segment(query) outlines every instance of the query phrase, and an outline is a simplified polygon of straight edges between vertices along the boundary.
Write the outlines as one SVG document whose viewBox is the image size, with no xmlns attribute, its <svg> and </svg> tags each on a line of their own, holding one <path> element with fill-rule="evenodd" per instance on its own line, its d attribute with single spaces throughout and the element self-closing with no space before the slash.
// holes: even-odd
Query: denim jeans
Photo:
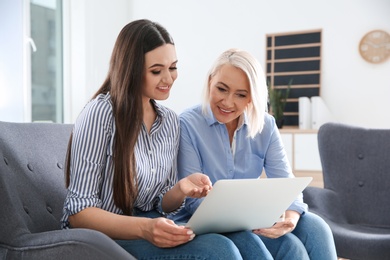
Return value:
<svg viewBox="0 0 390 260">
<path fill-rule="evenodd" d="M 329 226 L 323 219 L 316 215 L 307 211 L 306 213 L 302 215 L 296 227 L 291 235 L 294 235 L 299 238 L 299 239 L 304 246 L 307 252 L 309 258 L 315 260 L 337 260 L 337 255 L 333 235 L 331 230 Z"/>
<path fill-rule="evenodd" d="M 330 260 L 337 259 L 333 236 L 329 227 L 321 218 L 311 212 L 305 212 L 301 217 L 296 227 L 293 232 L 276 239 L 272 239 L 256 235 L 250 231 L 244 231 L 219 234 L 214 233 L 201 235 L 196 236 L 192 241 L 174 248 L 159 248 L 145 240 L 117 240 L 116 242 L 135 257 L 139 259 L 244 259 L 253 260 L 257 259 L 261 260 L 276 259 L 295 259 L 304 260 L 308 259 L 321 260 Z M 156 210 L 144 213 L 136 213 L 141 216 L 148 217 L 160 217 Z"/>
<path fill-rule="evenodd" d="M 303 260 L 307 259 L 318 260 L 337 260 L 337 256 L 333 236 L 329 226 L 322 218 L 312 213 L 308 212 L 302 215 L 294 231 L 276 239 L 272 239 L 260 236 L 261 239 L 264 243 L 268 250 L 272 255 L 274 259 L 298 259 Z"/>
<path fill-rule="evenodd" d="M 224 259 L 229 260 L 242 259 L 242 258 L 238 249 L 232 241 L 226 237 L 220 234 L 211 233 L 197 236 L 191 241 L 185 244 L 171 248 L 160 248 L 145 240 L 115 240 L 118 244 L 131 254 L 138 259 L 155 259 L 153 260 L 162 259 L 195 259 L 199 260 L 208 259 Z M 154 218 L 162 216 L 157 211 L 141 212 L 136 210 L 136 215 L 144 217 Z"/>
</svg>

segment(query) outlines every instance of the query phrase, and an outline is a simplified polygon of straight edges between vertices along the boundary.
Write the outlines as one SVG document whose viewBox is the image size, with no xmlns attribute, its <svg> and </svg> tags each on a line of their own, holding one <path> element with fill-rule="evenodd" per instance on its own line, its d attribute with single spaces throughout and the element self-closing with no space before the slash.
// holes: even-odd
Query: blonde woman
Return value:
<svg viewBox="0 0 390 260">
<path fill-rule="evenodd" d="M 265 76 L 257 60 L 248 52 L 236 49 L 231 49 L 222 53 L 218 58 L 207 75 L 204 91 L 204 100 L 203 104 L 187 110 L 180 115 L 181 136 L 178 159 L 179 178 L 185 178 L 196 172 L 207 174 L 213 184 L 220 179 L 258 178 L 264 169 L 268 178 L 294 178 L 274 118 L 266 112 L 268 95 Z M 303 201 L 301 194 L 286 211 L 284 221 L 276 223 L 273 227 L 245 232 L 237 232 L 226 234 L 236 245 L 245 259 L 255 259 L 253 254 L 253 247 L 266 248 L 262 258 L 275 259 L 322 259 L 326 260 L 337 259 L 332 234 L 328 225 L 319 217 L 309 212 L 307 206 Z M 199 198 L 187 198 L 184 209 L 174 216 L 175 221 L 186 222 L 203 200 Z"/>
</svg>

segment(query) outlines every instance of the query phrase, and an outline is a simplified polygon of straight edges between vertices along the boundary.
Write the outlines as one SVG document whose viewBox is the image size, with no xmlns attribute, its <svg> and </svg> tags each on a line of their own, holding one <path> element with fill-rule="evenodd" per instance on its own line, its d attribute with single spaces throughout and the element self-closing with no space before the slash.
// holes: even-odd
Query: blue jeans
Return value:
<svg viewBox="0 0 390 260">
<path fill-rule="evenodd" d="M 304 246 L 310 259 L 319 260 L 337 260 L 337 255 L 333 235 L 331 230 L 328 224 L 321 218 L 313 213 L 307 212 L 302 215 L 297 225 L 292 234 L 299 238 L 299 239 Z"/>
<path fill-rule="evenodd" d="M 134 256 L 139 259 L 250 259 L 267 259 L 297 259 L 304 260 L 308 259 L 321 260 L 330 260 L 337 259 L 333 236 L 328 225 L 318 216 L 309 212 L 305 212 L 301 217 L 294 231 L 277 239 L 272 239 L 256 235 L 250 231 L 246 231 L 218 234 L 213 233 L 196 236 L 192 241 L 174 248 L 159 248 L 145 240 L 117 240 L 116 242 Z M 145 217 L 160 217 L 159 213 L 155 211 L 138 214 Z"/>
<path fill-rule="evenodd" d="M 312 213 L 308 212 L 302 215 L 294 231 L 276 239 L 272 239 L 260 236 L 261 239 L 264 243 L 268 250 L 272 255 L 274 259 L 298 259 L 303 260 L 307 259 L 320 260 L 337 260 L 337 256 L 333 236 L 329 226 L 322 218 Z"/>
<path fill-rule="evenodd" d="M 211 233 L 197 236 L 191 241 L 185 244 L 171 248 L 160 248 L 145 240 L 115 240 L 118 244 L 131 254 L 138 259 L 155 259 L 153 260 L 162 259 L 196 259 L 200 260 L 211 259 L 224 259 L 229 260 L 242 259 L 242 258 L 238 249 L 232 241 L 226 237 L 220 234 Z M 139 216 L 152 218 L 161 217 L 159 213 L 155 211 L 145 212 L 141 212 L 137 211 L 135 215 Z"/>
</svg>

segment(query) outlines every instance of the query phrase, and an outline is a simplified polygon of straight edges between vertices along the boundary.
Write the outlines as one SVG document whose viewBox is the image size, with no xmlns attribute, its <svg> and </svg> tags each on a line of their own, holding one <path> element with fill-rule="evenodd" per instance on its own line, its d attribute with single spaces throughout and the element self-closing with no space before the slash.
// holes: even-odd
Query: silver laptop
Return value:
<svg viewBox="0 0 390 260">
<path fill-rule="evenodd" d="M 251 230 L 261 228 L 268 228 L 275 224 L 283 213 L 299 195 L 303 190 L 311 181 L 313 177 L 298 177 L 294 178 L 270 178 L 248 179 L 239 179 L 219 180 L 213 186 L 213 188 L 204 199 L 187 223 L 186 226 L 192 229 L 195 234 L 200 234 L 213 232 L 218 233 L 230 232 L 244 230 Z"/>
</svg>

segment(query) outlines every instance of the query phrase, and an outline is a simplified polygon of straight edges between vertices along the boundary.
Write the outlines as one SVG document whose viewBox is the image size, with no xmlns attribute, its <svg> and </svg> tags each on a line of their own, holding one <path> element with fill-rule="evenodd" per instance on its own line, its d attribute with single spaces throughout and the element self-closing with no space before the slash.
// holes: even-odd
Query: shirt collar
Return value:
<svg viewBox="0 0 390 260">
<path fill-rule="evenodd" d="M 158 118 L 165 118 L 166 116 L 166 111 L 163 110 L 165 109 L 162 109 L 161 105 L 156 102 L 155 100 L 151 99 L 150 101 L 154 108 L 156 112 Z"/>
</svg>

